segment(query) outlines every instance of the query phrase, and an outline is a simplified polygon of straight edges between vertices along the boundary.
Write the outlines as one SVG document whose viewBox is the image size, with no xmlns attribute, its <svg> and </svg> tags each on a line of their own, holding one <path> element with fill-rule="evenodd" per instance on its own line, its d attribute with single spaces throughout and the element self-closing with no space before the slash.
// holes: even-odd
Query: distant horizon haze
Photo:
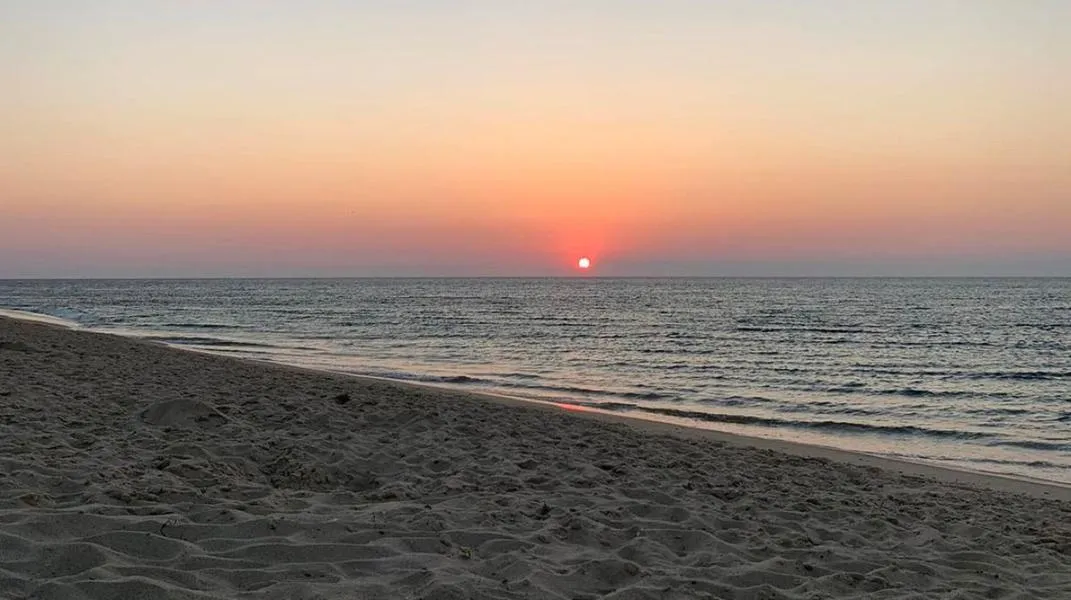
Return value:
<svg viewBox="0 0 1071 600">
<path fill-rule="evenodd" d="M 369 276 L 1071 276 L 1071 36 L 1071 3 L 1053 0 L 744 2 L 601 0 L 390 2 L 385 0 L 203 3 L 116 0 L 25 2 L 0 0 L 0 217 L 0 277 Z M 590 272 L 576 268 L 581 255 L 593 259 Z"/>
<path fill-rule="evenodd" d="M 312 269 L 288 270 L 272 265 L 257 269 L 239 269 L 207 271 L 157 268 L 127 271 L 107 267 L 85 268 L 76 271 L 41 274 L 12 272 L 0 273 L 0 280 L 91 279 L 105 280 L 110 279 L 334 279 L 459 278 L 463 279 L 558 278 L 586 280 L 634 278 L 789 279 L 848 279 L 977 278 L 1011 279 L 1020 278 L 1071 278 L 1071 269 L 1065 257 L 1007 264 L 993 263 L 964 263 L 953 266 L 945 264 L 928 270 L 915 264 L 833 263 L 697 264 L 681 262 L 606 264 L 583 271 L 567 265 L 552 269 L 511 272 L 478 267 L 455 266 L 366 268 L 362 270 Z"/>
</svg>

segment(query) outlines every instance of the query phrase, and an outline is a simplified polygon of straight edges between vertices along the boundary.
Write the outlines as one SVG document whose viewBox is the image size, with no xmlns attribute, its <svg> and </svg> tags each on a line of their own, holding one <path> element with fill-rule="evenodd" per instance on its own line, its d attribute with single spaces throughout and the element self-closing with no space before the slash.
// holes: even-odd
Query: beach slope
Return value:
<svg viewBox="0 0 1071 600">
<path fill-rule="evenodd" d="M 806 599 L 829 598 L 1071 598 L 1071 502 L 996 486 L 939 481 L 862 464 L 667 432 L 435 389 L 307 371 L 173 349 L 159 344 L 0 317 L 0 598 L 80 599 L 337 598 L 652 598 Z"/>
</svg>

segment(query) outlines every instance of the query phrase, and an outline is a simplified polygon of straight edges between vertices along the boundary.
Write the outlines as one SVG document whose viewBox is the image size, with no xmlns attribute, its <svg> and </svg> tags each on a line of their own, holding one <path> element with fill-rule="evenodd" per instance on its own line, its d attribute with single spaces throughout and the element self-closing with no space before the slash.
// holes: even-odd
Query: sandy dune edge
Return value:
<svg viewBox="0 0 1071 600">
<path fill-rule="evenodd" d="M 0 598 L 952 598 L 1071 598 L 1071 502 L 1055 499 L 958 484 L 812 456 L 687 435 L 497 402 L 453 392 L 310 372 L 182 351 L 135 340 L 0 318 Z"/>
</svg>

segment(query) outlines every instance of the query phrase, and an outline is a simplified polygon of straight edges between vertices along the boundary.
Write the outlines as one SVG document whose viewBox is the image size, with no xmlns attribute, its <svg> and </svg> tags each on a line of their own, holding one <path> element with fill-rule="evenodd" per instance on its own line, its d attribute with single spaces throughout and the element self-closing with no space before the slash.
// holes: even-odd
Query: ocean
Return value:
<svg viewBox="0 0 1071 600">
<path fill-rule="evenodd" d="M 639 279 L 568 278 L 564 279 L 0 280 L 0 307 L 53 316 L 85 328 L 137 336 L 202 351 L 581 406 L 733 433 L 791 440 L 946 466 L 1071 484 L 1071 279 Z"/>
</svg>

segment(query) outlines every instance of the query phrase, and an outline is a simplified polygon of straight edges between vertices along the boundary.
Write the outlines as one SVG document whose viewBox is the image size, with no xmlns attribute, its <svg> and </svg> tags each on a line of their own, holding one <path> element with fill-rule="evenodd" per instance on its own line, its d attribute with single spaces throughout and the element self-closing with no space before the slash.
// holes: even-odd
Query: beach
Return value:
<svg viewBox="0 0 1071 600">
<path fill-rule="evenodd" d="M 803 599 L 822 598 L 1071 598 L 1071 497 L 1065 487 L 905 463 L 811 446 L 751 439 L 443 389 L 321 372 L 177 349 L 158 343 L 0 317 L 0 598 L 280 598 L 659 598 Z"/>
</svg>

